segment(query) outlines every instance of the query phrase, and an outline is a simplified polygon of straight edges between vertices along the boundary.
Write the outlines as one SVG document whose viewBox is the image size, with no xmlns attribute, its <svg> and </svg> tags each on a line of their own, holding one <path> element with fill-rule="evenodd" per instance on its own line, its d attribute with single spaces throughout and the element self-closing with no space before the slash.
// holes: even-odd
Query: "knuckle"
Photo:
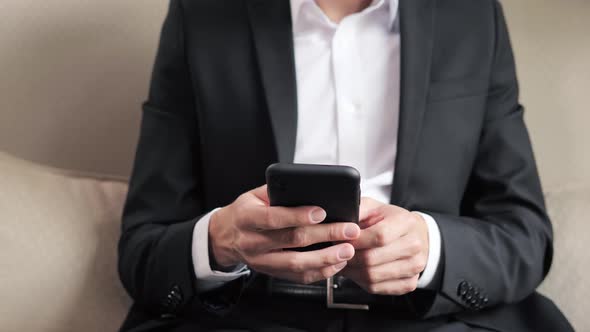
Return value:
<svg viewBox="0 0 590 332">
<path fill-rule="evenodd" d="M 416 290 L 417 288 L 417 283 L 416 281 L 412 281 L 412 283 L 409 288 L 408 292 L 412 292 Z"/>
<path fill-rule="evenodd" d="M 394 288 L 388 293 L 391 295 L 392 295 L 398 296 L 403 295 L 407 293 L 402 290 L 403 289 L 398 288 Z"/>
<path fill-rule="evenodd" d="M 322 258 L 320 258 L 323 265 L 326 266 L 334 264 L 336 261 L 336 259 L 332 257 L 334 256 L 327 254 L 325 254 L 320 257 Z"/>
<path fill-rule="evenodd" d="M 295 228 L 290 232 L 291 234 L 291 243 L 298 246 L 303 247 L 307 246 L 308 244 L 308 239 L 307 232 L 302 228 Z"/>
<path fill-rule="evenodd" d="M 294 256 L 288 260 L 287 265 L 288 269 L 293 272 L 298 273 L 300 273 L 304 271 L 303 267 L 298 257 L 296 256 Z"/>
<path fill-rule="evenodd" d="M 336 271 L 334 268 L 331 267 L 323 269 L 320 273 L 323 278 L 323 279 L 327 279 L 334 275 Z"/>
<path fill-rule="evenodd" d="M 422 270 L 420 266 L 418 265 L 413 265 L 411 269 L 410 270 L 410 274 L 413 275 L 420 274 L 418 273 L 422 272 Z"/>
<path fill-rule="evenodd" d="M 375 284 L 368 284 L 367 287 L 368 292 L 374 294 L 379 294 L 381 291 L 381 287 L 379 285 Z"/>
<path fill-rule="evenodd" d="M 414 262 L 414 274 L 418 274 L 425 270 L 426 264 L 426 260 L 421 257 L 419 257 L 416 260 L 415 264 Z"/>
<path fill-rule="evenodd" d="M 309 273 L 304 273 L 302 274 L 301 283 L 307 285 L 308 285 L 316 281 L 317 281 L 317 277 L 312 273 L 307 272 Z"/>
<path fill-rule="evenodd" d="M 388 235 L 386 230 L 385 229 L 381 229 L 380 231 L 375 234 L 374 239 L 374 245 L 378 247 L 380 247 L 385 246 L 388 242 Z"/>
<path fill-rule="evenodd" d="M 400 213 L 400 218 L 402 218 L 408 225 L 412 226 L 416 224 L 418 220 L 419 219 L 415 217 L 417 216 L 411 212 L 407 211 L 404 210 L 404 211 Z"/>
<path fill-rule="evenodd" d="M 333 224 L 334 225 L 330 225 L 329 232 L 328 231 L 329 240 L 336 241 L 341 239 L 342 238 L 341 234 L 343 234 L 343 230 L 341 225 L 337 225 Z"/>
<path fill-rule="evenodd" d="M 413 292 L 417 287 L 417 282 L 414 277 L 405 281 L 404 282 L 402 288 L 403 292 L 406 293 Z"/>
<path fill-rule="evenodd" d="M 237 207 L 248 201 L 249 201 L 250 195 L 250 193 L 242 193 L 242 194 L 238 196 L 236 200 L 234 202 L 236 206 Z"/>
<path fill-rule="evenodd" d="M 250 254 L 253 252 L 252 247 L 250 243 L 245 237 L 240 235 L 237 239 L 235 243 L 235 245 L 239 252 Z"/>
<path fill-rule="evenodd" d="M 374 270 L 370 269 L 367 272 L 367 281 L 371 283 L 376 283 L 380 281 L 381 279 L 380 273 Z"/>
<path fill-rule="evenodd" d="M 416 253 L 420 251 L 422 247 L 422 241 L 417 237 L 413 237 L 409 240 L 408 247 L 409 251 L 412 253 Z"/>
</svg>

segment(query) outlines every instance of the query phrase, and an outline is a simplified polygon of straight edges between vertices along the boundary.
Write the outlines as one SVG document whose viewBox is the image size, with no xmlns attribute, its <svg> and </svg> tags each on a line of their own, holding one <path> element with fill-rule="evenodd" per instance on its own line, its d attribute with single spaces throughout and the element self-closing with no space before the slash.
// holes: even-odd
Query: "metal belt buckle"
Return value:
<svg viewBox="0 0 590 332">
<path fill-rule="evenodd" d="M 334 289 L 338 288 L 338 284 L 334 284 L 333 277 L 327 279 L 326 285 L 327 289 L 327 293 L 326 302 L 327 308 L 336 309 L 340 309 L 363 310 L 369 310 L 369 305 L 365 304 L 358 304 L 338 303 L 334 303 Z"/>
</svg>

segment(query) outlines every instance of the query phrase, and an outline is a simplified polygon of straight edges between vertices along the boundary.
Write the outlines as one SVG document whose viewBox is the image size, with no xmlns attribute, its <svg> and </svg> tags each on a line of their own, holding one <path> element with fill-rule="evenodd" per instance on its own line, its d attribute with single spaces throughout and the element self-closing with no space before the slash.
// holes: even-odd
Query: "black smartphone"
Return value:
<svg viewBox="0 0 590 332">
<path fill-rule="evenodd" d="M 266 171 L 267 188 L 271 206 L 295 207 L 300 206 L 318 206 L 326 210 L 327 216 L 324 222 L 351 222 L 358 223 L 360 199 L 360 174 L 355 168 L 347 166 L 277 163 L 269 166 Z"/>
</svg>

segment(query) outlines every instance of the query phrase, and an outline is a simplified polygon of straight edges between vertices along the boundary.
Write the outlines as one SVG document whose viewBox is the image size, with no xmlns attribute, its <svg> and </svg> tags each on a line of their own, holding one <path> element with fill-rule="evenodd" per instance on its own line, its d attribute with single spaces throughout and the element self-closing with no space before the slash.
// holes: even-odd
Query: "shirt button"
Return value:
<svg viewBox="0 0 590 332">
<path fill-rule="evenodd" d="M 350 102 L 344 101 L 343 103 L 342 101 L 341 107 L 342 111 L 349 114 L 358 114 L 360 109 L 360 108 L 357 104 Z"/>
</svg>

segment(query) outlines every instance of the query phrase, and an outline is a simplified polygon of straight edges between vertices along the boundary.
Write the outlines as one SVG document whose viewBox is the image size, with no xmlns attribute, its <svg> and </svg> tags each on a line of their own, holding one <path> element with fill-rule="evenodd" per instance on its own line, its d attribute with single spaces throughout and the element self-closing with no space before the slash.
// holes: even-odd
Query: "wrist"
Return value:
<svg viewBox="0 0 590 332">
<path fill-rule="evenodd" d="M 423 244 L 422 252 L 425 256 L 427 260 L 429 256 L 430 246 L 430 237 L 428 224 L 426 220 L 421 213 L 415 212 L 414 211 L 410 213 L 412 213 L 418 221 L 418 225 L 421 242 L 423 243 Z"/>
<path fill-rule="evenodd" d="M 231 242 L 231 232 L 227 224 L 225 216 L 227 212 L 228 206 L 220 209 L 211 215 L 208 232 L 209 240 L 209 258 L 211 267 L 217 270 L 223 271 L 227 271 L 231 270 L 241 262 L 237 257 L 232 249 Z"/>
</svg>

